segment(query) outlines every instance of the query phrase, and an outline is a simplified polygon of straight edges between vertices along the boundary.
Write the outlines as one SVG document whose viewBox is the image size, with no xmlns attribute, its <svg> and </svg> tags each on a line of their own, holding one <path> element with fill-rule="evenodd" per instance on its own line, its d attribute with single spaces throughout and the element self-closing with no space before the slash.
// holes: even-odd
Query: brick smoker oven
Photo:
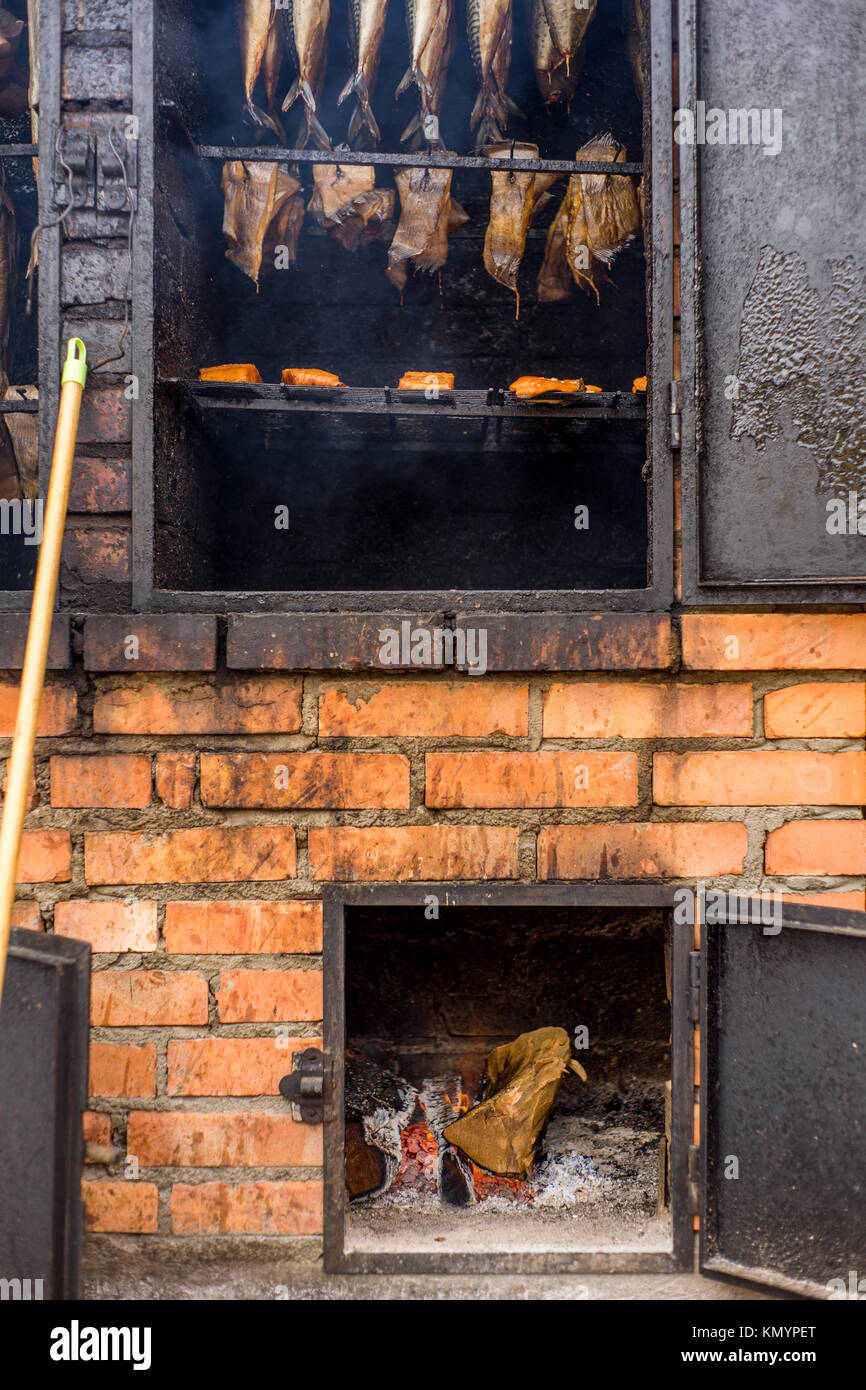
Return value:
<svg viewBox="0 0 866 1390">
<path fill-rule="evenodd" d="M 491 171 L 467 136 L 474 79 L 466 51 L 456 56 L 446 138 L 470 222 L 454 234 L 442 278 L 412 277 L 402 304 L 383 274 L 387 245 L 348 251 L 311 228 L 301 232 L 298 270 L 265 274 L 257 293 L 223 257 L 219 171 L 238 145 L 252 163 L 277 153 L 272 137 L 249 147 L 230 6 L 208 6 L 212 30 L 167 0 L 42 0 L 38 151 L 25 118 L 3 132 L 0 161 L 17 215 L 20 262 L 37 214 L 41 223 L 37 316 L 16 319 L 4 419 L 39 415 L 44 488 L 61 338 L 80 333 L 97 362 L 85 399 L 16 925 L 89 941 L 93 951 L 85 1267 L 91 1290 L 111 1294 L 142 1277 L 269 1262 L 288 1289 L 324 1263 L 327 1273 L 669 1272 L 693 1269 L 696 1231 L 704 1272 L 819 1297 L 863 1257 L 866 839 L 866 431 L 863 395 L 866 262 L 854 141 L 838 144 L 831 110 L 863 110 L 864 20 L 853 0 L 834 0 L 805 46 L 806 0 L 758 15 L 745 0 L 646 5 L 639 101 L 614 0 L 600 0 L 572 110 L 548 117 L 529 93 L 530 136 L 568 178 L 575 149 L 609 124 L 645 188 L 644 234 L 612 266 L 615 288 L 543 308 L 532 293 L 549 223 L 530 230 L 522 308 L 480 268 Z M 535 1175 L 509 1187 L 478 1170 L 449 1179 L 441 1128 L 474 1101 L 486 1052 L 525 1030 L 587 1027 L 586 1082 L 564 1081 Z M 782 150 L 675 143 L 670 113 L 700 101 L 726 108 L 784 108 Z M 365 1131 L 359 1056 L 402 1084 L 387 1094 L 394 1169 L 350 1202 L 345 1192 L 346 1141 Z M 3 534 L 0 581 L 0 736 L 12 737 L 32 550 Z M 785 923 L 698 924 L 675 915 L 695 888 L 784 895 Z M 383 632 L 485 634 L 483 674 L 442 659 L 383 661 Z M 600 398 L 534 412 L 506 394 L 514 375 L 540 370 L 600 381 Z M 343 402 L 275 386 L 282 368 L 314 357 L 353 385 Z M 395 389 L 400 371 L 455 368 L 455 394 L 422 404 Z M 197 382 L 203 365 L 256 359 L 266 383 L 231 389 Z M 386 181 L 403 122 L 390 115 L 376 172 Z M 312 151 L 292 151 L 309 196 Z M 343 85 L 344 54 L 334 41 L 332 85 Z M 335 144 L 346 125 L 327 90 Z M 271 520 L 282 504 L 293 517 L 284 535 Z M 628 389 L 646 371 L 646 398 Z"/>
</svg>

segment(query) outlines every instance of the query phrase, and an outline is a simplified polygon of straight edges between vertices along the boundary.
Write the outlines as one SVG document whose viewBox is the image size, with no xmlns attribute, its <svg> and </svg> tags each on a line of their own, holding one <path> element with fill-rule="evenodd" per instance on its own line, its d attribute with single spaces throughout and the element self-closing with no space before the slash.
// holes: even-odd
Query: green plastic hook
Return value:
<svg viewBox="0 0 866 1390">
<path fill-rule="evenodd" d="M 62 385 L 72 381 L 76 382 L 83 388 L 86 383 L 87 370 L 86 349 L 84 342 L 79 338 L 73 338 L 68 341 L 67 355 L 64 365 L 61 380 Z"/>
</svg>

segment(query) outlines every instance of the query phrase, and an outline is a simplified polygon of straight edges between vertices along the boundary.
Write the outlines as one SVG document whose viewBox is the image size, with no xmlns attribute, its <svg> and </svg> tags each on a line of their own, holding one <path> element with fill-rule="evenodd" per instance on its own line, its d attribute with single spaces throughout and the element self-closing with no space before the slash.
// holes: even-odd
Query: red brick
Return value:
<svg viewBox="0 0 866 1390">
<path fill-rule="evenodd" d="M 211 1037 L 170 1041 L 168 1045 L 168 1077 L 167 1094 L 174 1096 L 277 1096 L 281 1078 L 291 1070 L 293 1053 L 320 1044 L 320 1040 L 308 1038 L 238 1038 Z"/>
<path fill-rule="evenodd" d="M 131 438 L 131 404 L 124 396 L 122 388 L 112 389 L 91 389 L 83 395 L 78 435 L 78 444 L 128 442 Z"/>
<path fill-rule="evenodd" d="M 69 687 L 49 683 L 44 686 L 40 707 L 37 729 L 38 736 L 57 736 L 74 733 L 77 727 L 77 693 Z M 0 737 L 10 737 L 14 734 L 19 698 L 19 688 L 17 684 L 4 682 L 0 684 Z"/>
<path fill-rule="evenodd" d="M 127 1152 L 136 1157 L 142 1167 L 176 1166 L 189 1167 L 294 1167 L 317 1166 L 322 1163 L 322 1127 L 295 1122 L 289 1112 L 277 1114 L 259 1111 L 222 1113 L 135 1111 L 130 1114 L 127 1135 Z"/>
<path fill-rule="evenodd" d="M 167 952 L 175 954 L 306 954 L 322 951 L 322 906 L 320 901 L 268 901 L 238 900 L 234 901 L 181 901 L 168 903 L 165 911 L 164 933 Z"/>
<path fill-rule="evenodd" d="M 278 808 L 384 808 L 407 809 L 409 805 L 409 759 L 401 755 L 372 753 L 311 753 L 247 754 L 243 753 L 203 754 L 201 758 L 201 796 L 203 804 L 210 807 Z"/>
<path fill-rule="evenodd" d="M 108 1146 L 111 1141 L 111 1132 L 110 1117 L 106 1114 L 90 1111 L 84 1111 L 82 1118 L 82 1126 L 84 1142 L 92 1144 Z"/>
<path fill-rule="evenodd" d="M 351 687 L 351 695 L 342 687 L 327 687 L 319 701 L 319 732 L 321 737 L 399 737 L 414 738 L 455 737 L 476 738 L 499 734 L 512 737 L 525 737 L 528 733 L 528 686 L 486 682 L 480 692 L 476 680 L 459 682 L 417 681 Z"/>
<path fill-rule="evenodd" d="M 830 738 L 863 737 L 866 733 L 866 683 L 859 681 L 842 682 L 813 682 L 795 685 L 767 694 L 764 700 L 764 727 L 767 738 Z"/>
<path fill-rule="evenodd" d="M 519 832 L 511 827 L 449 826 L 377 827 L 368 829 L 315 827 L 308 831 L 309 856 L 314 879 L 361 880 L 509 879 L 518 877 L 517 849 Z"/>
<path fill-rule="evenodd" d="M 765 847 L 765 867 L 767 874 L 793 876 L 866 875 L 866 820 L 853 820 L 802 820 L 790 821 L 767 835 Z"/>
<path fill-rule="evenodd" d="M 54 917 L 54 930 L 56 935 L 88 941 L 94 952 L 111 953 L 128 951 L 149 952 L 158 948 L 157 902 L 142 900 L 133 902 L 73 900 L 56 903 Z"/>
<path fill-rule="evenodd" d="M 866 910 L 866 890 L 854 890 L 852 891 L 827 891 L 811 893 L 793 893 L 783 892 L 783 898 L 786 903 L 796 903 L 838 910 L 851 910 L 862 911 Z"/>
<path fill-rule="evenodd" d="M 239 970 L 223 972 L 216 995 L 220 1021 L 234 1023 L 258 1021 L 316 1021 L 322 1019 L 322 973 L 316 970 Z"/>
<path fill-rule="evenodd" d="M 11 919 L 11 924 L 13 928 L 35 931 L 40 931 L 44 930 L 39 904 L 33 901 L 27 901 L 21 900 L 13 904 Z"/>
<path fill-rule="evenodd" d="M 124 1181 L 83 1181 L 82 1194 L 85 1201 L 85 1229 L 90 1232 L 144 1234 L 156 1232 L 158 1223 L 158 1190 L 153 1183 Z"/>
<path fill-rule="evenodd" d="M 208 1022 L 208 994 L 206 980 L 192 972 L 132 971 L 95 971 L 91 981 L 91 1024 L 99 1026 L 200 1025 Z"/>
<path fill-rule="evenodd" d="M 24 830 L 22 837 L 21 849 L 17 873 L 17 883 L 24 884 L 46 882 L 67 882 L 71 876 L 71 840 L 68 830 Z"/>
<path fill-rule="evenodd" d="M 274 825 L 179 830 L 157 834 L 150 832 L 98 832 L 85 834 L 85 867 L 87 882 L 91 884 L 186 883 L 262 881 L 277 881 L 292 877 L 296 874 L 295 831 L 290 827 Z"/>
<path fill-rule="evenodd" d="M 37 791 L 34 765 L 31 769 L 29 780 L 26 804 L 26 812 L 28 813 L 40 804 L 41 799 Z M 0 762 L 0 770 L 2 770 L 2 778 L 0 778 L 0 802 L 6 799 L 10 759 Z"/>
<path fill-rule="evenodd" d="M 50 759 L 51 803 L 53 807 L 134 809 L 148 806 L 151 801 L 151 759 L 147 755 L 107 755 L 55 756 Z"/>
<path fill-rule="evenodd" d="M 296 733 L 301 729 L 301 682 L 277 676 L 264 675 L 252 678 L 229 678 L 222 681 L 184 677 L 128 678 L 122 685 L 97 690 L 94 708 L 94 732 L 101 733 L 167 735 L 191 733 L 254 734 Z"/>
<path fill-rule="evenodd" d="M 98 1097 L 156 1097 L 156 1047 L 152 1042 L 140 1045 L 92 1042 L 90 1048 L 89 1094 Z"/>
<path fill-rule="evenodd" d="M 155 762 L 155 787 L 157 796 L 162 803 L 172 809 L 181 810 L 190 809 L 195 785 L 195 753 L 167 753 L 157 755 Z"/>
<path fill-rule="evenodd" d="M 131 511 L 130 463 L 124 459 L 94 458 L 75 459 L 68 506 L 71 513 L 121 513 Z"/>
<path fill-rule="evenodd" d="M 454 808 L 464 807 L 483 808 L 634 806 L 638 801 L 637 758 L 635 754 L 582 751 L 573 753 L 557 752 L 450 753 L 427 754 L 426 804 L 431 807 Z"/>
<path fill-rule="evenodd" d="M 729 822 L 696 823 L 692 822 L 668 823 L 645 823 L 561 826 L 543 827 L 538 836 L 538 877 L 543 880 L 564 879 L 616 880 L 652 878 L 694 878 L 742 873 L 747 848 L 747 834 L 745 825 Z"/>
<path fill-rule="evenodd" d="M 543 733 L 545 738 L 589 739 L 594 738 L 689 738 L 751 735 L 753 730 L 751 685 L 711 685 L 620 682 L 555 683 L 546 694 L 544 702 Z"/>
<path fill-rule="evenodd" d="M 285 1182 L 175 1184 L 172 1189 L 171 1200 L 173 1230 L 176 1235 L 245 1234 L 274 1235 L 317 1235 L 323 1227 L 323 1185 L 318 1182 Z"/>
<path fill-rule="evenodd" d="M 683 754 L 660 753 L 654 756 L 654 801 L 660 805 L 742 806 L 763 805 L 859 805 L 866 802 L 866 753 L 857 751 L 824 754 L 805 751 L 758 751 L 736 752 L 699 752 Z"/>
<path fill-rule="evenodd" d="M 131 532 L 123 527 L 80 527 L 71 526 L 65 531 L 62 559 L 64 584 L 130 583 L 131 579 Z"/>
<path fill-rule="evenodd" d="M 685 615 L 682 620 L 683 663 L 686 668 L 704 670 L 862 670 L 866 651 L 866 614 L 809 614 L 715 614 Z M 729 641 L 736 638 L 736 647 Z"/>
</svg>

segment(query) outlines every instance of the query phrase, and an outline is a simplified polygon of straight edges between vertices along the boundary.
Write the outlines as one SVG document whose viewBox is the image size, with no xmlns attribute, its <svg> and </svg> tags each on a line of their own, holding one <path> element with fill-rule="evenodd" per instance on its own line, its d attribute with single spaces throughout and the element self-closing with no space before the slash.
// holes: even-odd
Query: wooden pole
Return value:
<svg viewBox="0 0 866 1390">
<path fill-rule="evenodd" d="M 38 719 L 49 645 L 82 395 L 86 377 L 86 349 L 81 339 L 71 339 L 63 374 L 51 471 L 30 616 L 17 715 L 0 830 L 0 1002 L 2 995 L 24 820 L 26 813 Z"/>
</svg>

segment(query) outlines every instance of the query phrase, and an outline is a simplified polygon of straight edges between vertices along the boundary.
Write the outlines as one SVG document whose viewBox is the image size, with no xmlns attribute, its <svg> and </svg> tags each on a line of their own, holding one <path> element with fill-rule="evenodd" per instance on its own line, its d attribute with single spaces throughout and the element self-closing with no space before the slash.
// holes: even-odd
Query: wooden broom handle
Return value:
<svg viewBox="0 0 866 1390">
<path fill-rule="evenodd" d="M 71 339 L 63 372 L 56 433 L 30 617 L 13 743 L 8 768 L 6 792 L 0 829 L 0 1002 L 2 997 L 22 835 L 27 806 L 39 712 L 48 653 L 82 396 L 86 375 L 86 349 L 81 339 Z"/>
</svg>

